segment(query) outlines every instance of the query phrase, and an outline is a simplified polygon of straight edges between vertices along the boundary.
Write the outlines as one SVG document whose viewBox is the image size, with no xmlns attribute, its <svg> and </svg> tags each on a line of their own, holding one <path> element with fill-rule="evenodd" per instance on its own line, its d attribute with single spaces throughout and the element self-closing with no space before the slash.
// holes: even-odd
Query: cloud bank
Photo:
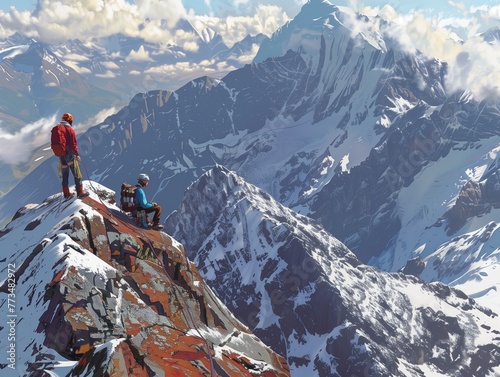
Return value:
<svg viewBox="0 0 500 377">
<path fill-rule="evenodd" d="M 6 164 L 17 165 L 25 163 L 34 158 L 33 151 L 41 147 L 49 147 L 50 141 L 51 129 L 59 122 L 58 113 L 49 117 L 43 118 L 33 123 L 26 125 L 18 131 L 14 133 L 5 132 L 2 128 L 0 123 L 0 161 Z M 75 123 L 73 127 L 78 136 L 82 134 L 89 128 L 104 121 L 109 116 L 115 114 L 120 109 L 116 107 L 111 107 L 102 110 L 84 123 Z"/>
<path fill-rule="evenodd" d="M 34 149 L 47 144 L 47 137 L 50 137 L 50 130 L 57 124 L 56 115 L 48 118 L 43 118 L 33 123 L 27 125 L 15 133 L 13 134 L 5 132 L 0 128 L 0 161 L 7 164 L 17 165 L 28 161 L 31 157 Z"/>
<path fill-rule="evenodd" d="M 129 36 L 142 37 L 148 40 L 157 41 L 160 35 L 164 38 L 168 30 L 160 20 L 164 19 L 169 27 L 173 26 L 178 19 L 185 16 L 186 12 L 180 0 L 137 0 L 135 4 L 131 4 L 124 0 L 81 0 L 77 2 L 70 0 L 39 0 L 37 7 L 34 12 L 26 11 L 18 11 L 15 7 L 11 7 L 8 12 L 0 11 L 0 37 L 6 37 L 20 30 L 25 35 L 49 43 L 56 43 L 63 42 L 69 39 L 78 39 L 85 40 L 113 35 L 118 33 L 122 33 Z M 145 25 L 145 20 L 150 18 L 150 22 Z"/>
<path fill-rule="evenodd" d="M 197 15 L 191 7 L 187 12 L 181 0 L 137 0 L 133 3 L 123 0 L 39 0 L 36 11 L 19 11 L 13 6 L 6 12 L 0 9 L 0 38 L 5 38 L 17 32 L 29 37 L 51 44 L 63 43 L 70 39 L 85 41 L 121 34 L 132 37 L 139 37 L 148 42 L 156 43 L 173 44 L 189 48 L 191 35 L 173 31 L 178 19 L 187 19 L 201 31 L 206 27 L 210 27 L 220 34 L 229 46 L 248 35 L 260 33 L 271 35 L 276 29 L 287 21 L 289 17 L 281 6 L 275 5 L 262 6 L 251 0 L 244 9 L 252 9 L 251 15 L 227 15 L 223 17 L 216 17 L 212 15 Z M 229 9 L 234 10 L 234 4 L 228 4 Z"/>
<path fill-rule="evenodd" d="M 224 18 L 204 15 L 190 17 L 190 21 L 197 30 L 203 30 L 208 27 L 214 30 L 221 35 L 226 44 L 230 46 L 246 37 L 248 35 L 256 35 L 260 33 L 270 36 L 290 19 L 288 15 L 281 7 L 273 5 L 264 6 L 259 4 L 255 9 L 255 13 L 250 16 L 228 16 Z"/>
<path fill-rule="evenodd" d="M 430 18 L 422 12 L 415 12 L 408 14 L 399 14 L 390 5 L 382 8 L 364 7 L 358 4 L 360 12 L 370 16 L 370 25 L 356 17 L 353 21 L 353 30 L 360 31 L 375 28 L 394 39 L 408 52 L 420 51 L 431 58 L 436 58 L 448 63 L 448 74 L 446 78 L 446 87 L 448 94 L 460 90 L 467 90 L 473 93 L 476 99 L 481 100 L 495 96 L 500 98 L 500 41 L 496 39 L 485 40 L 484 33 L 496 30 L 499 37 L 500 15 L 500 6 L 484 6 L 467 10 L 462 5 L 457 3 L 464 17 L 459 18 L 455 17 L 451 18 L 440 16 Z M 381 22 L 381 18 L 390 22 L 390 26 Z"/>
</svg>

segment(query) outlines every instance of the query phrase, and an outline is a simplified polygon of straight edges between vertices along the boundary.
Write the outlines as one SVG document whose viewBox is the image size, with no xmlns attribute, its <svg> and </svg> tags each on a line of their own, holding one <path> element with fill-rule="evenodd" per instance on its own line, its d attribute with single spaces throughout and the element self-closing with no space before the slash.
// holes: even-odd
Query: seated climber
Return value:
<svg viewBox="0 0 500 377">
<path fill-rule="evenodd" d="M 163 229 L 163 225 L 159 224 L 162 208 L 155 202 L 151 203 L 147 201 L 143 188 L 147 186 L 149 182 L 149 175 L 142 173 L 138 177 L 138 184 L 136 187 L 134 197 L 134 202 L 137 206 L 137 213 L 140 217 L 142 211 L 145 217 L 144 225 L 149 226 L 149 219 L 147 214 L 154 212 L 153 221 L 151 225 L 153 229 L 158 230 Z"/>
</svg>

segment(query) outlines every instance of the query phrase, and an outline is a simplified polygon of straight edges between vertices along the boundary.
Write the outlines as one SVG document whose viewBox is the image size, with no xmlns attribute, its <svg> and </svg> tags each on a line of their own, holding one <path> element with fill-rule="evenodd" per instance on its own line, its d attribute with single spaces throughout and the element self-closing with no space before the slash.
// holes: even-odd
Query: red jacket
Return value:
<svg viewBox="0 0 500 377">
<path fill-rule="evenodd" d="M 59 125 L 65 126 L 65 129 L 67 133 L 68 138 L 67 139 L 67 147 L 70 152 L 74 155 L 78 156 L 79 154 L 76 137 L 76 134 L 74 130 L 68 122 L 63 121 L 59 123 L 61 124 Z"/>
</svg>

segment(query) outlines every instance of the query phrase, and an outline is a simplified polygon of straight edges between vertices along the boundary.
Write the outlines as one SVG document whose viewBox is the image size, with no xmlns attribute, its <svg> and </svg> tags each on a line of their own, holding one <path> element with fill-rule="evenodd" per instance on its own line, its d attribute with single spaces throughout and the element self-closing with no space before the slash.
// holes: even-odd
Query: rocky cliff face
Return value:
<svg viewBox="0 0 500 377">
<path fill-rule="evenodd" d="M 478 217 L 490 212 L 492 208 L 500 208 L 500 170 L 497 170 L 480 182 L 469 180 L 462 188 L 452 208 L 446 212 L 441 220 L 446 222 L 446 227 L 448 235 L 453 235 L 464 226 L 469 219 L 473 217 Z"/>
<path fill-rule="evenodd" d="M 482 308 L 462 292 L 440 283 L 426 284 L 420 279 L 402 274 L 390 274 L 362 264 L 346 247 L 314 221 L 280 205 L 265 192 L 249 184 L 232 172 L 219 166 L 203 176 L 187 190 L 182 205 L 167 221 L 169 231 L 184 243 L 205 279 L 240 320 L 250 326 L 259 337 L 276 351 L 287 357 L 293 375 L 338 376 L 358 375 L 381 376 L 428 375 L 487 376 L 500 372 L 498 316 L 490 310 Z"/>
<path fill-rule="evenodd" d="M 500 130 L 497 126 L 497 105 L 493 103 L 478 103 L 465 94 L 450 97 L 443 106 L 428 115 L 429 107 L 425 105 L 419 105 L 397 118 L 376 147 L 372 149 L 366 160 L 351 169 L 348 174 L 337 174 L 311 201 L 312 217 L 319 221 L 331 232 L 353 249 L 360 258 L 366 262 L 386 250 L 405 224 L 401 223 L 401 209 L 408 205 L 400 195 L 405 189 L 419 191 L 434 191 L 435 182 L 429 180 L 421 174 L 431 165 L 433 170 L 430 174 L 437 181 L 438 170 L 444 176 L 450 172 L 450 167 L 463 174 L 469 169 L 478 169 L 479 162 L 469 167 L 465 163 L 461 167 L 456 161 L 471 159 L 481 160 L 482 156 L 479 152 L 474 155 L 474 149 L 481 149 L 486 154 L 496 148 Z M 467 196 L 467 192 L 476 197 L 468 199 L 468 214 L 464 213 L 461 219 L 455 221 L 464 225 L 466 219 L 484 212 L 478 194 L 474 194 L 472 188 L 466 189 L 462 196 Z M 446 211 L 444 207 L 437 217 L 441 217 Z M 464 209 L 465 201 L 457 206 Z M 457 225 L 453 225 L 454 231 L 458 230 Z M 422 206 L 427 205 L 422 198 Z"/>
<path fill-rule="evenodd" d="M 83 200 L 62 201 L 59 194 L 49 197 L 41 204 L 24 206 L 1 235 L 2 251 L 0 270 L 7 279 L 2 281 L 0 289 L 2 312 L 13 315 L 15 326 L 0 326 L 0 334 L 6 338 L 9 334 L 14 336 L 14 356 L 11 362 L 0 364 L 3 373 L 14 372 L 24 376 L 66 375 L 79 376 L 153 375 L 200 376 L 252 376 L 289 376 L 289 371 L 285 360 L 268 348 L 231 314 L 207 286 L 193 263 L 188 260 L 181 244 L 165 233 L 140 229 L 112 205 L 114 193 L 95 183 L 96 192 Z M 7 355 L 9 344 L 1 342 L 2 353 Z"/>
</svg>

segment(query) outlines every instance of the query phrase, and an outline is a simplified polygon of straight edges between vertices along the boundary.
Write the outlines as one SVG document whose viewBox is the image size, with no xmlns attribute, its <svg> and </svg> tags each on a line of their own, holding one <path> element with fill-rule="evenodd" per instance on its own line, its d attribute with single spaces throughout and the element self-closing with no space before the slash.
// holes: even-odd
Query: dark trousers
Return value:
<svg viewBox="0 0 500 377">
<path fill-rule="evenodd" d="M 147 214 L 154 212 L 153 223 L 153 225 L 158 225 L 160 221 L 161 211 L 162 213 L 162 208 L 158 205 L 145 209 L 143 209 L 140 207 L 139 206 L 138 210 L 143 210 Z"/>
<path fill-rule="evenodd" d="M 61 168 L 62 178 L 62 186 L 65 187 L 69 186 L 69 171 L 71 170 L 72 173 L 74 178 L 75 183 L 75 187 L 77 187 L 81 184 L 81 180 L 78 178 L 76 176 L 74 165 L 74 157 L 72 154 L 68 154 L 65 156 L 60 158 L 62 166 Z"/>
</svg>

